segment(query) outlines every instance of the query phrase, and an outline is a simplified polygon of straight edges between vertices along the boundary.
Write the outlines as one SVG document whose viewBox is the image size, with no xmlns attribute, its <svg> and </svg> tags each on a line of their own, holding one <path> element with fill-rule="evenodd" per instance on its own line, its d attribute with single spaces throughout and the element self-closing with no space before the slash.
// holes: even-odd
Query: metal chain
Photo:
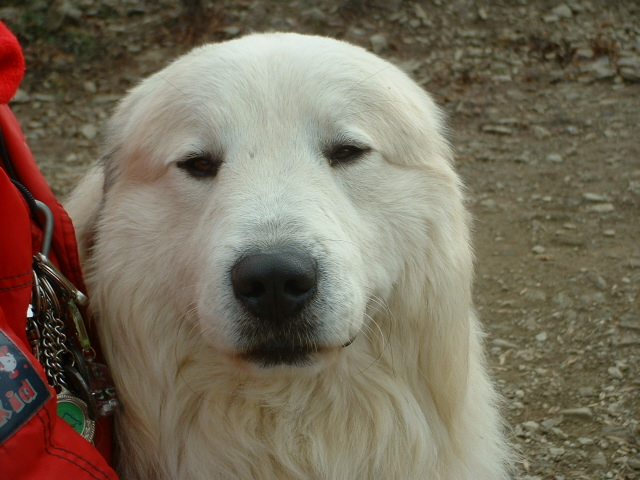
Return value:
<svg viewBox="0 0 640 480">
<path fill-rule="evenodd" d="M 34 352 L 39 361 L 43 366 L 49 382 L 58 392 L 63 388 L 69 387 L 64 377 L 63 369 L 64 357 L 71 354 L 67 345 L 68 340 L 65 331 L 66 327 L 62 310 L 58 298 L 60 294 L 40 271 L 36 262 L 34 270 L 34 284 L 32 304 L 33 311 L 27 326 L 28 335 Z"/>
</svg>

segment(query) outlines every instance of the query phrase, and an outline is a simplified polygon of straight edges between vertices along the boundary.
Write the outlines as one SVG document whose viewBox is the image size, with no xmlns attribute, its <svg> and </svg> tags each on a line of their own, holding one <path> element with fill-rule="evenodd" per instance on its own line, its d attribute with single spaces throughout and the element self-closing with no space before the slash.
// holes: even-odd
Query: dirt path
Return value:
<svg viewBox="0 0 640 480">
<path fill-rule="evenodd" d="M 362 45 L 399 64 L 430 91 L 448 111 L 461 172 L 469 186 L 469 203 L 476 216 L 477 305 L 488 332 L 488 355 L 503 394 L 514 443 L 520 447 L 523 458 L 516 479 L 640 479 L 639 434 L 640 396 L 640 5 L 633 1 L 575 1 L 562 4 L 545 1 L 340 1 L 227 0 L 177 3 L 133 0 L 59 0 L 49 7 L 38 1 L 6 0 L 11 6 L 0 8 L 0 16 L 18 34 L 25 47 L 29 72 L 13 105 L 39 163 L 57 193 L 63 196 L 97 154 L 102 127 L 115 101 L 142 76 L 147 75 L 196 44 L 235 37 L 251 31 L 286 30 L 336 36 Z"/>
</svg>

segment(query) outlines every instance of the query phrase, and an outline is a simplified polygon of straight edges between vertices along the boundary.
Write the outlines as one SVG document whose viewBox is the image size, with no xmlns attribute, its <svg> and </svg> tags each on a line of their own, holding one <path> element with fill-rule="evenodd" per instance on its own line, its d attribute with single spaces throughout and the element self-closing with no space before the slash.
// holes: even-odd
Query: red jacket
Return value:
<svg viewBox="0 0 640 480">
<path fill-rule="evenodd" d="M 18 180 L 36 199 L 45 203 L 53 211 L 55 227 L 50 258 L 80 290 L 86 291 L 79 266 L 77 249 L 71 220 L 56 199 L 36 166 L 17 121 L 6 104 L 16 91 L 24 70 L 24 62 L 16 39 L 0 21 L 0 129 L 6 148 L 5 154 L 11 159 L 11 165 L 4 164 L 0 154 L 0 475 L 3 479 L 20 480 L 72 479 L 77 480 L 116 480 L 117 476 L 110 466 L 110 424 L 103 420 L 98 422 L 93 446 L 57 416 L 57 404 L 54 390 L 47 383 L 43 369 L 32 354 L 26 336 L 26 312 L 31 299 L 32 281 L 32 257 L 40 248 L 42 232 L 32 216 L 27 202 L 11 179 Z"/>
</svg>

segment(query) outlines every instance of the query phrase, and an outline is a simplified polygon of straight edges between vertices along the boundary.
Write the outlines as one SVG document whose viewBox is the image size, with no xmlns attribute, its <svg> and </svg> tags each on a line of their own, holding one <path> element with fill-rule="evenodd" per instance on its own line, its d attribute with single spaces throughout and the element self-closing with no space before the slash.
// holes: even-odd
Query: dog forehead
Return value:
<svg viewBox="0 0 640 480">
<path fill-rule="evenodd" d="M 110 150 L 122 152 L 121 157 L 140 157 L 142 152 L 149 152 L 164 164 L 191 151 L 227 151 L 231 144 L 239 145 L 258 144 L 264 139 L 274 143 L 293 138 L 297 145 L 315 146 L 351 136 L 349 132 L 359 132 L 370 138 L 376 138 L 379 145 L 386 145 L 386 156 L 412 163 L 419 161 L 411 154 L 421 150 L 424 154 L 421 158 L 449 157 L 450 153 L 442 135 L 440 111 L 427 93 L 395 66 L 357 46 L 329 38 L 285 33 L 252 35 L 226 42 L 198 47 L 141 83 L 120 103 L 109 126 L 108 143 Z"/>
<path fill-rule="evenodd" d="M 383 87 L 387 84 L 409 81 L 403 78 L 392 78 L 398 73 L 392 65 L 359 47 L 329 38 L 292 34 L 258 34 L 218 44 L 212 44 L 197 48 L 167 67 L 149 80 L 147 89 L 166 96 L 167 100 L 180 102 L 186 99 L 197 104 L 206 104 L 210 102 L 222 113 L 227 109 L 244 108 L 254 112 L 262 107 L 270 108 L 287 107 L 295 103 L 298 107 L 306 105 L 320 106 L 324 103 L 331 103 L 331 108 L 352 106 L 358 109 L 358 104 L 376 98 L 393 96 L 392 90 Z"/>
<path fill-rule="evenodd" d="M 210 44 L 197 48 L 175 63 L 178 68 L 182 68 L 181 63 L 201 69 L 201 73 L 215 77 L 234 78 L 237 82 L 244 78 L 257 78 L 262 81 L 264 75 L 281 76 L 286 78 L 307 80 L 311 77 L 319 76 L 328 80 L 343 81 L 351 76 L 354 81 L 363 81 L 362 75 L 384 70 L 392 65 L 360 47 L 338 40 L 325 37 L 284 33 L 256 34 L 217 44 Z"/>
<path fill-rule="evenodd" d="M 359 47 L 329 38 L 294 34 L 257 34 L 226 42 L 198 47 L 142 82 L 121 102 L 112 123 L 116 138 L 121 134 L 136 138 L 136 144 L 147 139 L 152 146 L 171 134 L 206 136 L 201 130 L 206 130 L 216 136 L 231 129 L 241 128 L 247 131 L 254 127 L 263 127 L 265 122 L 273 122 L 272 127 L 299 128 L 302 122 L 319 120 L 327 124 L 387 106 L 394 97 L 393 89 L 385 86 L 404 82 L 412 83 L 390 64 Z M 237 125 L 239 119 L 243 119 L 244 125 Z M 384 107 L 387 116 L 392 114 Z M 163 118 L 160 126 L 157 118 Z M 149 138 L 155 132 L 155 138 Z"/>
</svg>

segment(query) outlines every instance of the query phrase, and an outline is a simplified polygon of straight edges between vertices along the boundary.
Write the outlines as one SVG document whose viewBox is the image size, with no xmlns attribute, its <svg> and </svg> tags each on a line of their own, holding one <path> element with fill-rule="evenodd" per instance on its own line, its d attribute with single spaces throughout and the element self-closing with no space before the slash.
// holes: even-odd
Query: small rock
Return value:
<svg viewBox="0 0 640 480">
<path fill-rule="evenodd" d="M 564 455 L 565 453 L 565 449 L 561 447 L 550 447 L 549 450 L 550 455 L 554 457 L 560 457 Z"/>
<path fill-rule="evenodd" d="M 548 138 L 551 134 L 551 132 L 546 128 L 542 126 L 536 125 L 535 125 L 531 127 L 534 135 L 537 139 L 541 139 Z"/>
<path fill-rule="evenodd" d="M 570 246 L 584 246 L 585 242 L 579 235 L 573 234 L 569 232 L 566 233 L 562 232 L 556 232 L 552 239 L 553 243 L 561 245 Z"/>
<path fill-rule="evenodd" d="M 631 312 L 627 312 L 620 317 L 620 322 L 619 327 L 623 328 L 640 331 L 640 316 L 635 314 Z"/>
<path fill-rule="evenodd" d="M 547 155 L 548 156 L 544 159 L 548 162 L 555 163 L 563 163 L 563 158 L 561 155 L 554 153 Z"/>
<path fill-rule="evenodd" d="M 621 370 L 617 366 L 613 366 L 608 368 L 608 374 L 612 377 L 616 379 L 621 379 L 623 378 L 623 374 Z"/>
<path fill-rule="evenodd" d="M 592 59 L 594 55 L 594 52 L 592 48 L 586 47 L 582 47 L 584 48 L 578 48 L 575 53 L 578 58 L 585 59 Z"/>
<path fill-rule="evenodd" d="M 598 289 L 603 290 L 607 290 L 608 286 L 608 285 L 606 281 L 603 277 L 592 272 L 590 272 L 587 276 L 587 277 L 591 283 L 595 285 Z"/>
<path fill-rule="evenodd" d="M 615 209 L 612 203 L 601 203 L 595 205 L 589 206 L 587 210 L 591 212 L 600 213 L 609 213 L 614 211 Z"/>
<path fill-rule="evenodd" d="M 83 14 L 81 10 L 71 3 L 69 2 L 62 2 L 57 9 L 60 15 L 70 18 L 77 21 L 81 19 Z"/>
<path fill-rule="evenodd" d="M 622 78 L 630 82 L 640 82 L 640 57 L 636 56 L 629 56 L 627 57 L 623 57 L 618 60 L 619 73 Z"/>
<path fill-rule="evenodd" d="M 561 423 L 562 423 L 562 418 L 558 417 L 554 418 L 553 418 L 545 420 L 541 422 L 541 426 L 545 429 L 549 430 L 555 427 Z"/>
<path fill-rule="evenodd" d="M 636 458 L 630 458 L 627 463 L 628 466 L 636 470 L 640 470 L 640 459 Z"/>
<path fill-rule="evenodd" d="M 580 298 L 581 302 L 587 305 L 596 305 L 605 303 L 606 299 L 603 293 L 599 292 L 595 292 L 597 293 L 587 294 L 581 295 Z"/>
<path fill-rule="evenodd" d="M 535 339 L 540 342 L 542 342 L 546 340 L 547 338 L 547 333 L 543 331 L 535 336 Z"/>
<path fill-rule="evenodd" d="M 599 203 L 611 202 L 609 198 L 603 195 L 588 192 L 584 192 L 582 196 L 583 199 L 588 202 Z"/>
<path fill-rule="evenodd" d="M 98 130 L 96 126 L 92 124 L 84 124 L 80 129 L 80 131 L 85 138 L 89 140 L 90 140 L 94 139 L 97 135 Z"/>
<path fill-rule="evenodd" d="M 522 424 L 522 428 L 527 431 L 533 433 L 539 430 L 540 428 L 540 424 L 534 421 L 527 421 L 523 423 Z"/>
<path fill-rule="evenodd" d="M 482 131 L 486 133 L 488 133 L 500 135 L 512 135 L 513 133 L 513 129 L 506 126 L 500 125 L 486 125 L 482 127 Z"/>
<path fill-rule="evenodd" d="M 570 19 L 572 16 L 572 11 L 570 7 L 565 4 L 561 4 L 551 10 L 551 15 L 553 15 L 559 18 L 566 19 Z"/>
<path fill-rule="evenodd" d="M 536 254 L 541 254 L 545 252 L 546 251 L 545 247 L 544 247 L 540 245 L 537 245 L 532 248 L 532 252 Z"/>
<path fill-rule="evenodd" d="M 541 290 L 537 289 L 527 289 L 523 294 L 526 299 L 536 302 L 544 302 L 547 300 L 547 296 L 545 292 Z"/>
<path fill-rule="evenodd" d="M 494 212 L 498 211 L 499 209 L 497 204 L 495 200 L 489 198 L 480 201 L 479 204 L 480 205 L 489 211 Z"/>
<path fill-rule="evenodd" d="M 388 40 L 386 35 L 382 34 L 375 34 L 371 35 L 369 39 L 371 46 L 373 52 L 379 55 L 388 49 Z"/>
<path fill-rule="evenodd" d="M 605 456 L 603 452 L 598 452 L 592 457 L 591 462 L 592 464 L 598 466 L 606 466 L 607 462 Z"/>
<path fill-rule="evenodd" d="M 593 414 L 590 408 L 586 407 L 580 407 L 578 408 L 574 408 L 561 410 L 559 413 L 567 416 L 581 418 L 589 420 L 593 418 Z"/>
<path fill-rule="evenodd" d="M 312 8 L 303 12 L 304 17 L 309 20 L 314 22 L 323 23 L 328 23 L 328 17 L 326 13 L 321 9 L 316 7 L 317 8 Z"/>
<path fill-rule="evenodd" d="M 231 25 L 224 28 L 222 30 L 227 36 L 232 38 L 238 36 L 242 31 L 240 27 L 235 25 Z"/>
<path fill-rule="evenodd" d="M 577 442 L 581 445 L 585 446 L 588 445 L 592 445 L 595 443 L 593 439 L 584 437 L 579 437 L 577 440 Z"/>
<path fill-rule="evenodd" d="M 83 83 L 83 87 L 86 92 L 91 94 L 95 94 L 97 91 L 97 87 L 94 81 L 87 81 Z"/>
<path fill-rule="evenodd" d="M 603 235 L 606 237 L 613 237 L 616 235 L 616 231 L 612 229 L 608 229 L 603 231 Z"/>
<path fill-rule="evenodd" d="M 11 103 L 25 103 L 29 101 L 30 100 L 30 96 L 29 95 L 26 91 L 22 89 L 18 89 L 15 94 L 13 98 L 11 99 Z"/>
<path fill-rule="evenodd" d="M 632 82 L 640 82 L 640 68 L 621 67 L 619 71 L 620 76 L 625 80 Z"/>
<path fill-rule="evenodd" d="M 501 347 L 517 349 L 518 347 L 517 345 L 513 343 L 503 339 L 496 338 L 491 341 L 491 344 L 497 346 Z"/>
<path fill-rule="evenodd" d="M 579 395 L 584 396 L 592 396 L 596 393 L 594 387 L 590 386 L 585 386 L 587 387 L 582 387 L 578 388 L 578 391 Z"/>
<path fill-rule="evenodd" d="M 414 8 L 416 17 L 426 26 L 429 26 L 430 22 L 429 18 L 427 14 L 423 8 L 418 4 L 416 4 Z"/>
<path fill-rule="evenodd" d="M 598 59 L 585 65 L 581 70 L 584 73 L 590 74 L 595 80 L 604 80 L 612 78 L 617 74 L 616 70 L 610 65 L 610 61 L 608 57 L 602 57 Z"/>
<path fill-rule="evenodd" d="M 555 295 L 552 299 L 553 302 L 565 308 L 571 307 L 573 305 L 573 301 L 572 299 L 567 293 L 563 292 L 559 292 L 559 293 Z"/>
</svg>

